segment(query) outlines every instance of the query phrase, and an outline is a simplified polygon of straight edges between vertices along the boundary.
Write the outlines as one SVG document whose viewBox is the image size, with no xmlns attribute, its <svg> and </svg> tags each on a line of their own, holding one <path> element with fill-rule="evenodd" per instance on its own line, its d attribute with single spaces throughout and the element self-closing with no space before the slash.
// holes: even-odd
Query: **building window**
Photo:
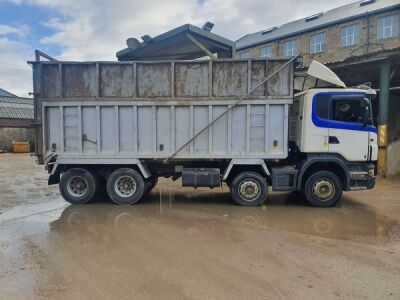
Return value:
<svg viewBox="0 0 400 300">
<path fill-rule="evenodd" d="M 243 51 L 239 53 L 239 57 L 245 59 L 250 58 L 250 51 Z"/>
<path fill-rule="evenodd" d="M 325 33 L 316 33 L 318 34 L 311 35 L 310 38 L 310 52 L 311 54 L 323 52 L 325 51 Z"/>
<path fill-rule="evenodd" d="M 393 37 L 398 35 L 399 31 L 399 15 L 388 15 L 390 16 L 386 16 L 378 18 L 377 23 L 377 35 L 378 39 L 381 39 Z"/>
<path fill-rule="evenodd" d="M 265 47 L 261 47 L 260 50 L 260 57 L 272 57 L 272 48 L 271 46 L 267 46 Z"/>
<path fill-rule="evenodd" d="M 283 56 L 288 57 L 294 56 L 297 55 L 297 40 L 290 40 L 283 43 Z"/>
<path fill-rule="evenodd" d="M 359 42 L 359 24 L 355 24 L 353 25 L 347 26 L 342 28 L 341 31 L 341 46 L 344 47 L 358 44 Z"/>
</svg>

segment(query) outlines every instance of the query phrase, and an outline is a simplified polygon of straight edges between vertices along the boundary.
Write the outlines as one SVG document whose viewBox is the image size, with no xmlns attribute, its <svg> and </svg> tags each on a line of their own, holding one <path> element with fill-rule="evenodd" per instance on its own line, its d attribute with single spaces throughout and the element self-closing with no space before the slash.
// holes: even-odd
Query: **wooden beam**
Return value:
<svg viewBox="0 0 400 300">
<path fill-rule="evenodd" d="M 208 55 L 211 59 L 215 60 L 216 58 L 209 50 L 198 41 L 191 35 L 189 33 L 185 35 L 193 44 L 199 48 Z"/>
</svg>

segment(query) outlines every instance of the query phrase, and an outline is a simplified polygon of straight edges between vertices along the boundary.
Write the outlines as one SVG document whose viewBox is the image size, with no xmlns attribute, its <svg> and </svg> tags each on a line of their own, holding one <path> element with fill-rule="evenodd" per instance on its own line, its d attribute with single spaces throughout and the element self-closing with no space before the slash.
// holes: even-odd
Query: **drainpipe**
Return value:
<svg viewBox="0 0 400 300">
<path fill-rule="evenodd" d="M 368 54 L 369 53 L 370 43 L 370 15 L 369 11 L 367 11 L 366 16 L 367 29 L 366 36 L 366 45 L 364 50 L 364 54 Z"/>
</svg>

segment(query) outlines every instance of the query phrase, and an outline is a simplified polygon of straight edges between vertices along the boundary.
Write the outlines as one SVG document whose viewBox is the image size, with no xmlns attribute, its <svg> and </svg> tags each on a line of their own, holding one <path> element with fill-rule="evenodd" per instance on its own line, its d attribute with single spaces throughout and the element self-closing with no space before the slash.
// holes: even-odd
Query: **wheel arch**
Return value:
<svg viewBox="0 0 400 300">
<path fill-rule="evenodd" d="M 48 184 L 50 185 L 59 183 L 61 174 L 67 171 L 72 168 L 82 168 L 97 173 L 105 179 L 115 170 L 121 168 L 125 167 L 129 167 L 137 171 L 146 179 L 151 177 L 152 175 L 147 166 L 139 161 L 135 162 L 137 163 L 127 165 L 115 164 L 92 164 L 60 163 L 62 164 L 55 163 L 52 169 L 48 180 Z"/>
<path fill-rule="evenodd" d="M 269 170 L 265 163 L 263 159 L 232 159 L 227 167 L 224 172 L 222 177 L 222 181 L 228 182 L 232 180 L 237 174 L 247 171 L 252 171 L 258 173 L 264 177 L 268 179 L 270 175 Z"/>
<path fill-rule="evenodd" d="M 332 156 L 333 157 L 328 156 L 324 157 L 316 156 L 318 157 L 309 157 L 304 161 L 301 164 L 299 168 L 299 173 L 297 186 L 297 190 L 301 190 L 304 185 L 306 180 L 309 176 L 317 171 L 321 171 L 322 170 L 331 172 L 338 176 L 343 186 L 343 190 L 348 190 L 349 186 L 350 179 L 350 175 L 346 163 L 340 157 Z"/>
</svg>

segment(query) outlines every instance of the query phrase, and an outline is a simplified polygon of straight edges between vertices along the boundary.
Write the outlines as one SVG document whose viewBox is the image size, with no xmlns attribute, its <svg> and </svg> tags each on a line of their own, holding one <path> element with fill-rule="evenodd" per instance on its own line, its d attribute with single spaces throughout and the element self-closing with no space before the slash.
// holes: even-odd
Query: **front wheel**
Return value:
<svg viewBox="0 0 400 300">
<path fill-rule="evenodd" d="M 230 190 L 234 201 L 238 204 L 244 206 L 256 206 L 260 205 L 266 201 L 267 197 L 267 184 L 265 179 L 259 173 L 247 171 L 239 174 L 235 177 L 230 185 Z"/>
<path fill-rule="evenodd" d="M 342 193 L 343 188 L 340 180 L 337 175 L 331 172 L 327 171 L 318 171 L 310 176 L 306 181 L 303 192 L 306 199 L 309 204 L 313 206 L 320 207 L 328 207 L 333 206 L 341 199 Z"/>
<path fill-rule="evenodd" d="M 131 204 L 135 203 L 141 199 L 144 193 L 145 189 L 145 183 L 143 177 L 135 170 L 128 168 L 120 168 L 115 171 L 108 177 L 107 182 L 107 192 L 112 201 L 117 204 Z"/>
</svg>

